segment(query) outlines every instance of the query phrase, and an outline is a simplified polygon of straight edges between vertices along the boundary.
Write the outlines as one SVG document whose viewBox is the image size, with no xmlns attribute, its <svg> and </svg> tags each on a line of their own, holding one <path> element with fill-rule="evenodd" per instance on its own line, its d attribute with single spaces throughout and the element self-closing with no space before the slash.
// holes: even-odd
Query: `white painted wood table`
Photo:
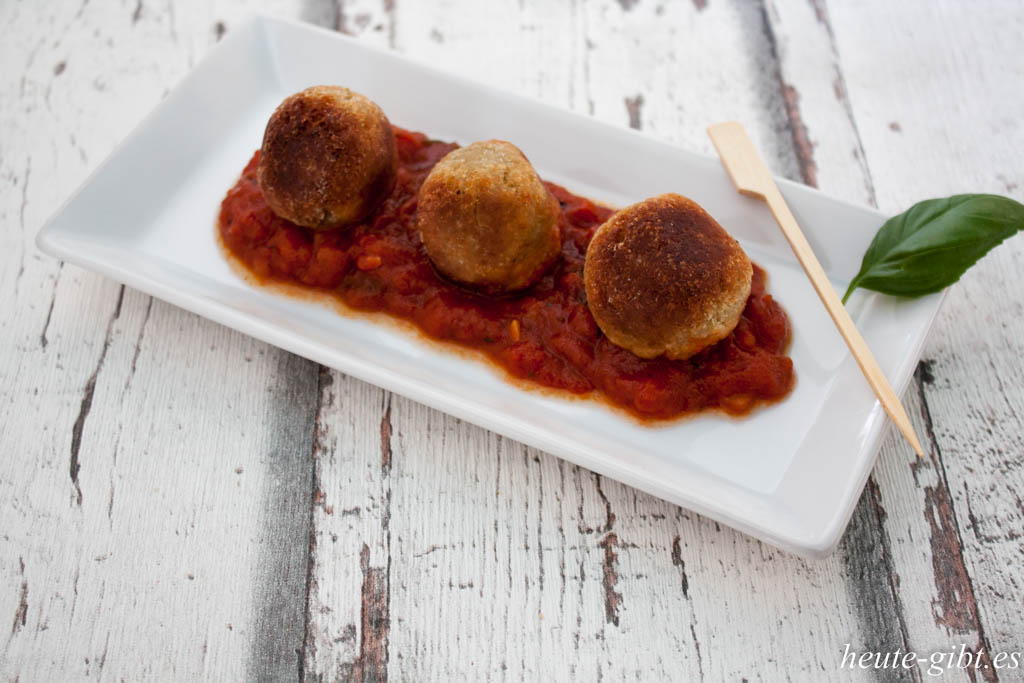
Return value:
<svg viewBox="0 0 1024 683">
<path fill-rule="evenodd" d="M 927 665 L 884 671 L 841 669 L 844 650 L 937 652 L 964 645 L 994 653 L 1024 648 L 1024 286 L 1024 240 L 1015 238 L 989 256 L 952 289 L 905 401 L 929 455 L 921 461 L 891 432 L 840 549 L 826 562 L 802 561 L 667 503 L 297 357 L 39 253 L 32 242 L 41 223 L 210 47 L 248 12 L 243 1 L 6 2 L 0 4 L 0 445 L 0 676 L 5 680 L 657 680 L 928 680 Z M 543 2 L 273 0 L 261 9 L 321 24 L 456 72 L 711 153 L 704 125 L 731 117 L 744 121 L 776 172 L 895 213 L 920 198 L 982 190 L 1024 198 L 1024 7 L 1017 1 L 566 0 Z M 1023 680 L 1020 670 L 953 669 L 942 680 Z"/>
</svg>

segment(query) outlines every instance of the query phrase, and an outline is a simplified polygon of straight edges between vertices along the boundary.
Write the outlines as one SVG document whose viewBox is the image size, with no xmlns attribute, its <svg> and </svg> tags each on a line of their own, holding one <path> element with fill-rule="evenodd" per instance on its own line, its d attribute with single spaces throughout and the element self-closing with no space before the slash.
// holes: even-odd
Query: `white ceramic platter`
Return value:
<svg viewBox="0 0 1024 683">
<path fill-rule="evenodd" d="M 323 29 L 257 16 L 231 32 L 115 152 L 37 235 L 44 252 L 87 268 L 270 343 L 536 447 L 713 518 L 766 541 L 804 555 L 822 556 L 835 547 L 854 509 L 889 423 L 763 204 L 737 194 L 717 160 L 689 153 L 637 133 L 473 83 Z M 221 200 L 259 144 L 268 115 L 285 96 L 313 84 L 342 84 L 373 98 L 396 125 L 465 144 L 487 138 L 507 139 L 520 146 L 545 178 L 616 207 L 667 191 L 683 193 L 703 205 L 769 274 L 769 290 L 791 315 L 797 385 L 789 398 L 740 420 L 710 414 L 658 426 L 644 426 L 594 401 L 564 399 L 515 387 L 488 365 L 426 342 L 394 326 L 363 317 L 339 315 L 335 308 L 284 296 L 244 283 L 226 263 L 215 240 L 214 222 Z M 884 216 L 782 180 L 781 188 L 837 289 L 843 290 Z M 909 302 L 860 292 L 851 301 L 851 313 L 898 393 L 906 387 L 941 299 L 938 295 Z"/>
</svg>

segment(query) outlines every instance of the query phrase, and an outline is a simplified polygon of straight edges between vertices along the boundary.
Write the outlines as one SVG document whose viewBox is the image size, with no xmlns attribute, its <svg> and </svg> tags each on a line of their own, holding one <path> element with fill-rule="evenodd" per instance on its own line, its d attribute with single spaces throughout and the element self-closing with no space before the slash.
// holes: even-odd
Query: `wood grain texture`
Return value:
<svg viewBox="0 0 1024 683">
<path fill-rule="evenodd" d="M 1020 318 L 1024 294 L 1015 284 L 1024 264 L 1024 241 L 1019 236 L 988 256 L 953 287 L 925 352 L 926 365 L 919 371 L 922 425 L 932 433 L 935 450 L 928 472 L 900 463 L 911 471 L 925 502 L 913 517 L 924 517 L 932 558 L 935 591 L 921 616 L 942 629 L 949 640 L 976 639 L 996 651 L 1014 647 L 1023 631 L 1018 597 L 1024 565 L 1024 509 L 1020 504 L 1024 475 L 1024 445 Z M 1024 200 L 1024 177 L 1015 151 L 1024 141 L 1024 131 L 1007 120 L 1024 68 L 1024 59 L 1009 48 L 1024 26 L 1017 4 L 995 1 L 982 13 L 965 13 L 957 2 L 877 4 L 866 21 L 852 22 L 851 8 L 839 3 L 834 9 L 838 51 L 846 65 L 861 75 L 848 79 L 851 100 L 874 97 L 886 107 L 865 107 L 859 117 L 866 158 L 874 173 L 880 206 L 894 212 L 919 198 L 967 191 L 994 192 Z M 872 82 L 864 75 L 888 63 L 894 78 Z M 954 544 L 962 545 L 962 561 L 942 551 Z M 893 503 L 907 495 L 903 488 L 889 493 Z"/>
<path fill-rule="evenodd" d="M 1000 125 L 999 111 L 986 111 L 985 94 L 1006 89 L 1024 63 L 1006 58 L 1006 40 L 1019 20 L 1004 3 L 993 3 L 994 12 L 963 18 L 959 5 L 909 2 L 896 17 L 885 3 L 873 3 L 856 11 L 842 3 L 769 3 L 769 16 L 779 43 L 781 77 L 800 93 L 800 116 L 819 168 L 859 170 L 863 178 L 819 175 L 819 185 L 830 192 L 875 204 L 877 185 L 883 210 L 897 212 L 924 197 L 971 191 L 991 191 L 1021 198 L 1002 137 L 985 128 Z M 934 347 L 955 330 L 981 330 L 1012 358 L 1015 338 L 1004 323 L 995 329 L 991 320 L 1006 313 L 970 311 L 975 322 L 964 325 L 958 297 L 977 288 L 979 276 L 991 287 L 1013 275 L 999 261 L 1021 262 L 1019 238 L 975 267 L 952 291 L 924 355 L 926 359 L 905 399 L 919 433 L 925 430 L 934 446 L 925 462 L 915 459 L 892 438 L 885 443 L 869 491 L 885 532 L 882 538 L 890 558 L 892 582 L 909 648 L 936 652 L 956 642 L 1005 650 L 1010 639 L 992 643 L 978 605 L 984 602 L 969 571 L 972 548 L 961 549 L 963 533 L 954 510 L 958 484 L 947 476 L 947 454 L 936 434 L 928 396 L 936 384 Z M 947 392 L 943 428 L 973 441 L 962 415 L 973 412 L 976 395 L 991 393 L 1012 404 L 1019 392 L 1005 396 L 1004 369 L 990 363 L 979 366 L 976 349 L 963 344 L 950 365 L 980 369 L 974 377 L 959 373 L 955 403 Z M 1004 461 L 993 472 L 987 452 L 965 445 L 955 453 L 963 487 L 1002 480 Z M 992 567 L 1009 567 L 1000 579 L 1005 589 L 1009 577 L 1020 575 L 1020 545 L 1003 543 Z M 987 433 L 996 443 L 1019 444 L 1020 422 L 1011 415 L 998 433 Z M 835 76 L 833 92 L 821 87 L 829 60 L 808 58 L 810 44 L 831 55 Z M 974 148 L 968 153 L 947 157 L 950 148 L 936 141 L 952 133 Z M 910 78 L 907 71 L 885 78 L 877 76 L 914 59 L 922 78 Z M 979 72 L 986 75 L 966 92 L 953 91 L 947 86 Z M 1018 496 L 1012 484 L 1000 487 L 1011 510 Z M 994 39 L 983 49 L 964 48 L 984 35 Z M 1010 513 L 1011 536 L 1020 528 L 1019 514 Z M 1003 598 L 985 596 L 995 604 L 1016 599 L 1003 592 Z M 916 108 L 916 118 L 899 114 L 901 108 Z M 1010 630 L 1020 631 L 1019 617 L 1010 618 Z M 931 165 L 920 160 L 942 155 L 942 162 Z M 1020 308 L 1020 295 L 1010 300 L 1010 311 Z M 921 122 L 904 131 L 909 118 Z M 1019 458 L 1008 470 L 1019 474 Z M 964 672 L 951 672 L 947 676 L 969 678 Z M 955 58 L 947 57 L 948 46 L 954 46 Z M 991 669 L 978 677 L 994 679 Z M 915 137 L 910 147 L 904 132 Z"/>
<path fill-rule="evenodd" d="M 294 586 L 304 595 L 306 555 L 291 546 L 290 529 L 308 527 L 308 503 L 293 508 L 294 496 L 308 502 L 315 367 L 280 351 L 87 272 L 40 255 L 32 244 L 39 225 L 218 38 L 218 25 L 229 26 L 245 12 L 240 2 L 185 7 L 163 4 L 5 3 L 0 9 L 2 40 L 0 174 L 6 188 L 0 195 L 2 312 L 0 518 L 0 611 L 11 628 L 0 636 L 0 678 L 19 681 L 183 679 L 235 680 L 258 675 L 297 674 L 303 601 L 283 597 Z"/>
<path fill-rule="evenodd" d="M 246 11 L 241 1 L 0 5 L 0 126 L 0 248 L 1 319 L 0 394 L 0 621 L 0 677 L 23 681 L 68 679 L 343 680 L 834 680 L 843 649 L 940 651 L 958 643 L 1019 650 L 1024 621 L 1018 606 L 1024 541 L 1021 344 L 1021 239 L 1009 241 L 954 286 L 906 404 L 930 456 L 920 463 L 891 434 L 838 553 L 825 562 L 806 563 L 647 495 L 331 370 L 327 370 L 38 253 L 31 242 L 40 224 L 117 142 Z M 1021 197 L 1021 130 L 1003 103 L 1019 102 L 1021 11 L 1011 2 L 993 2 L 981 13 L 952 2 L 848 3 L 717 0 L 689 3 L 634 1 L 501 2 L 370 0 L 277 0 L 265 10 L 318 23 L 459 73 L 712 154 L 704 129 L 710 120 L 741 119 L 775 172 L 893 212 L 924 196 L 979 189 Z M 922 670 L 886 672 L 892 680 L 924 680 Z M 872 672 L 845 672 L 851 680 L 876 680 Z M 971 680 L 969 673 L 952 671 L 943 680 Z"/>
</svg>

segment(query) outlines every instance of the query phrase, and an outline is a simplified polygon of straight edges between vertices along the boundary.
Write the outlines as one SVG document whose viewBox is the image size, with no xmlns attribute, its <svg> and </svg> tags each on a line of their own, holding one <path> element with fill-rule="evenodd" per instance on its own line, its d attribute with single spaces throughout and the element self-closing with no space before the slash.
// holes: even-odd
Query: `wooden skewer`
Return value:
<svg viewBox="0 0 1024 683">
<path fill-rule="evenodd" d="M 782 196 L 770 173 L 741 124 L 737 122 L 725 122 L 709 126 L 708 133 L 728 174 L 740 193 L 765 201 L 866 378 L 887 414 L 920 457 L 924 457 L 922 448 L 913 430 L 910 419 L 839 298 Z"/>
</svg>

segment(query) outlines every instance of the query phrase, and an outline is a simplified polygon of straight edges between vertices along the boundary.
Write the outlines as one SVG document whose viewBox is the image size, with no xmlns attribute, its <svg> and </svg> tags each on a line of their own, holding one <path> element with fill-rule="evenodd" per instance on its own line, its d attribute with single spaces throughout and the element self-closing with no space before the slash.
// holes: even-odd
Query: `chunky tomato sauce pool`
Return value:
<svg viewBox="0 0 1024 683">
<path fill-rule="evenodd" d="M 715 407 L 732 414 L 746 414 L 759 402 L 779 399 L 789 392 L 794 382 L 792 362 L 784 353 L 789 338 L 789 321 L 784 311 L 765 290 L 765 272 L 755 265 L 751 293 L 739 324 L 727 338 L 687 360 L 642 359 L 606 340 L 586 306 L 583 272 L 585 252 L 592 234 L 614 212 L 551 183 L 546 184 L 561 204 L 563 242 L 560 258 L 536 285 L 514 296 L 495 298 L 480 296 L 438 276 L 421 245 L 415 222 L 418 189 L 435 163 L 456 146 L 395 128 L 400 159 L 396 187 L 371 220 L 362 225 L 330 231 L 312 231 L 275 216 L 264 200 L 256 179 L 258 151 L 222 203 L 218 226 L 225 246 L 259 279 L 297 284 L 331 294 L 352 309 L 386 313 L 412 322 L 429 337 L 478 350 L 512 375 L 543 386 L 577 394 L 599 392 L 606 399 L 640 417 L 664 419 Z"/>
</svg>

